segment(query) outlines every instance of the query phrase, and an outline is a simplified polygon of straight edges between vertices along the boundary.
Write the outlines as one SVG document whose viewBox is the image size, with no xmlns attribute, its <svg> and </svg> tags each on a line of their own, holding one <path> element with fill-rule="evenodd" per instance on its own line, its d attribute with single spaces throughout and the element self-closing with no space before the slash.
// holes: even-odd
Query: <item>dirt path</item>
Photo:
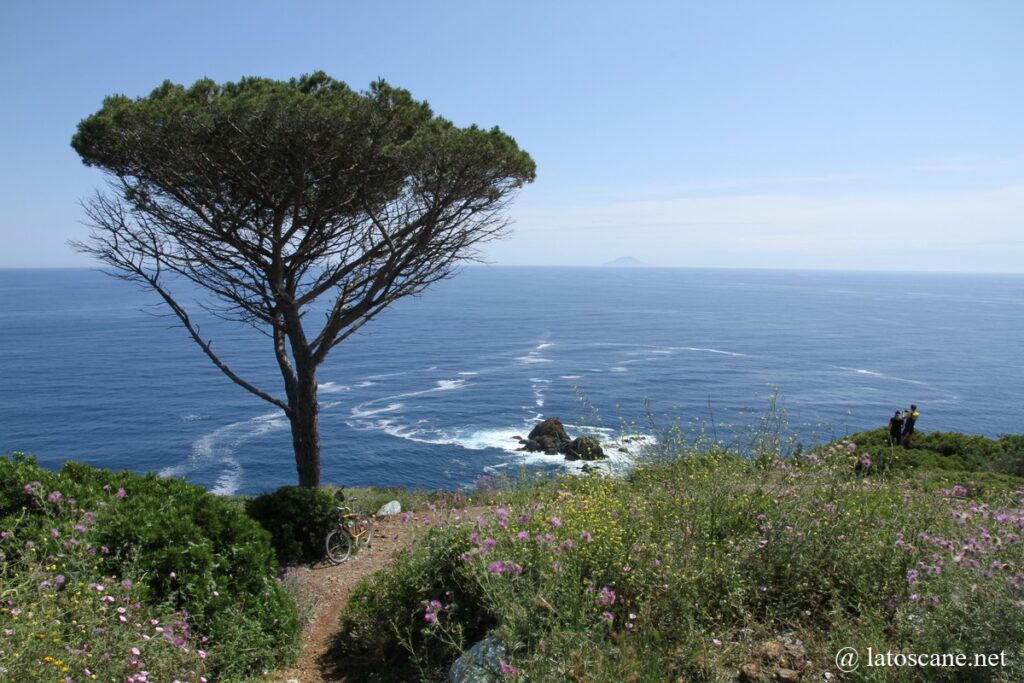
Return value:
<svg viewBox="0 0 1024 683">
<path fill-rule="evenodd" d="M 357 683 L 345 677 L 344 672 L 333 671 L 328 656 L 331 644 L 339 630 L 339 619 L 353 590 L 361 579 L 389 565 L 394 555 L 408 546 L 412 540 L 432 527 L 474 518 L 483 512 L 483 508 L 472 508 L 464 510 L 428 512 L 393 516 L 375 521 L 373 544 L 341 565 L 320 564 L 308 567 L 295 567 L 288 570 L 286 576 L 297 583 L 300 593 L 314 608 L 302 638 L 302 652 L 295 666 L 277 673 L 270 679 L 278 683 Z"/>
</svg>

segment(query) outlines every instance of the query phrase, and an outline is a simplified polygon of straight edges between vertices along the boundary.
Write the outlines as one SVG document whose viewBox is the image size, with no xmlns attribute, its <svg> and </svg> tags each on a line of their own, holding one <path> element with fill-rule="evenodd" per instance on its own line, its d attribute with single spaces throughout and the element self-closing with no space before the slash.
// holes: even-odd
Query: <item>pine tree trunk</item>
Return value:
<svg viewBox="0 0 1024 683">
<path fill-rule="evenodd" d="M 320 485 L 320 440 L 318 419 L 319 407 L 316 395 L 317 385 L 313 376 L 299 378 L 292 407 L 292 414 L 290 418 L 296 465 L 298 473 L 299 485 L 305 487 L 315 487 Z"/>
</svg>

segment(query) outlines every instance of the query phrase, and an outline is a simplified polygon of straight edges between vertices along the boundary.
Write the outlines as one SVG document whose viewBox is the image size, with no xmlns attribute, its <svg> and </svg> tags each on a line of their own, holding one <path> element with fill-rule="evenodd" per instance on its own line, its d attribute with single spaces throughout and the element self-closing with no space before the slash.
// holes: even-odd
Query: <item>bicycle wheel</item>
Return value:
<svg viewBox="0 0 1024 683">
<path fill-rule="evenodd" d="M 340 528 L 336 528 L 327 535 L 326 540 L 326 550 L 327 558 L 334 564 L 340 564 L 347 560 L 351 554 L 352 548 L 352 543 L 348 534 Z"/>
<path fill-rule="evenodd" d="M 365 547 L 370 547 L 372 543 L 373 533 L 373 523 L 372 519 L 364 513 L 359 513 L 354 530 L 355 540 L 355 545 L 357 549 L 361 549 Z"/>
</svg>

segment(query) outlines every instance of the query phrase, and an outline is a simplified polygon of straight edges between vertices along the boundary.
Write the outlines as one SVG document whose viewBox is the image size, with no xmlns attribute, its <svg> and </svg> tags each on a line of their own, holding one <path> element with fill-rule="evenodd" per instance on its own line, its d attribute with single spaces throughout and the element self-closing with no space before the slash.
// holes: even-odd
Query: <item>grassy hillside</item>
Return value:
<svg viewBox="0 0 1024 683">
<path fill-rule="evenodd" d="M 711 681 L 827 680 L 826 674 L 847 680 L 910 681 L 1024 681 L 1024 481 L 1004 472 L 1017 456 L 1018 436 L 994 442 L 960 435 L 920 435 L 911 452 L 882 446 L 872 431 L 787 460 L 695 452 L 635 470 L 628 479 L 566 478 L 515 485 L 499 495 L 494 509 L 473 522 L 436 532 L 358 589 L 344 618 L 336 652 L 350 672 L 377 672 L 375 680 L 443 680 L 454 658 L 490 633 L 501 643 L 491 662 L 495 679 L 523 681 Z M 834 657 L 844 646 L 862 651 L 1004 653 L 1005 667 L 956 669 L 863 667 L 853 674 L 841 674 Z"/>
</svg>

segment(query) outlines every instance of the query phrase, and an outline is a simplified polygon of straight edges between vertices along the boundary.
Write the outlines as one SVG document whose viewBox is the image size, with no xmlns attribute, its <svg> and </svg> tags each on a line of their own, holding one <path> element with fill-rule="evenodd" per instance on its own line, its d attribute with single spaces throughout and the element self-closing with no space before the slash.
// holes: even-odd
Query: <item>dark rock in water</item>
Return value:
<svg viewBox="0 0 1024 683">
<path fill-rule="evenodd" d="M 531 452 L 537 452 L 545 450 L 535 439 L 530 439 L 528 440 L 522 440 L 520 443 L 523 445 L 517 450 L 525 450 Z"/>
<path fill-rule="evenodd" d="M 620 446 L 616 449 L 620 452 L 627 453 L 629 452 L 627 448 L 623 446 Z"/>
<path fill-rule="evenodd" d="M 531 430 L 526 440 L 520 439 L 522 446 L 520 450 L 526 450 L 532 452 L 542 452 L 548 455 L 564 454 L 568 460 L 599 460 L 607 457 L 598 441 L 590 437 L 580 437 L 574 440 L 570 439 L 558 417 L 546 419 Z"/>
<path fill-rule="evenodd" d="M 564 451 L 567 460 L 583 460 L 590 461 L 603 459 L 607 457 L 599 443 L 593 438 L 584 436 L 574 440 L 566 446 Z"/>
<path fill-rule="evenodd" d="M 571 441 L 558 417 L 545 419 L 529 433 L 526 445 L 528 451 L 543 451 L 549 454 L 559 454 Z"/>
</svg>

